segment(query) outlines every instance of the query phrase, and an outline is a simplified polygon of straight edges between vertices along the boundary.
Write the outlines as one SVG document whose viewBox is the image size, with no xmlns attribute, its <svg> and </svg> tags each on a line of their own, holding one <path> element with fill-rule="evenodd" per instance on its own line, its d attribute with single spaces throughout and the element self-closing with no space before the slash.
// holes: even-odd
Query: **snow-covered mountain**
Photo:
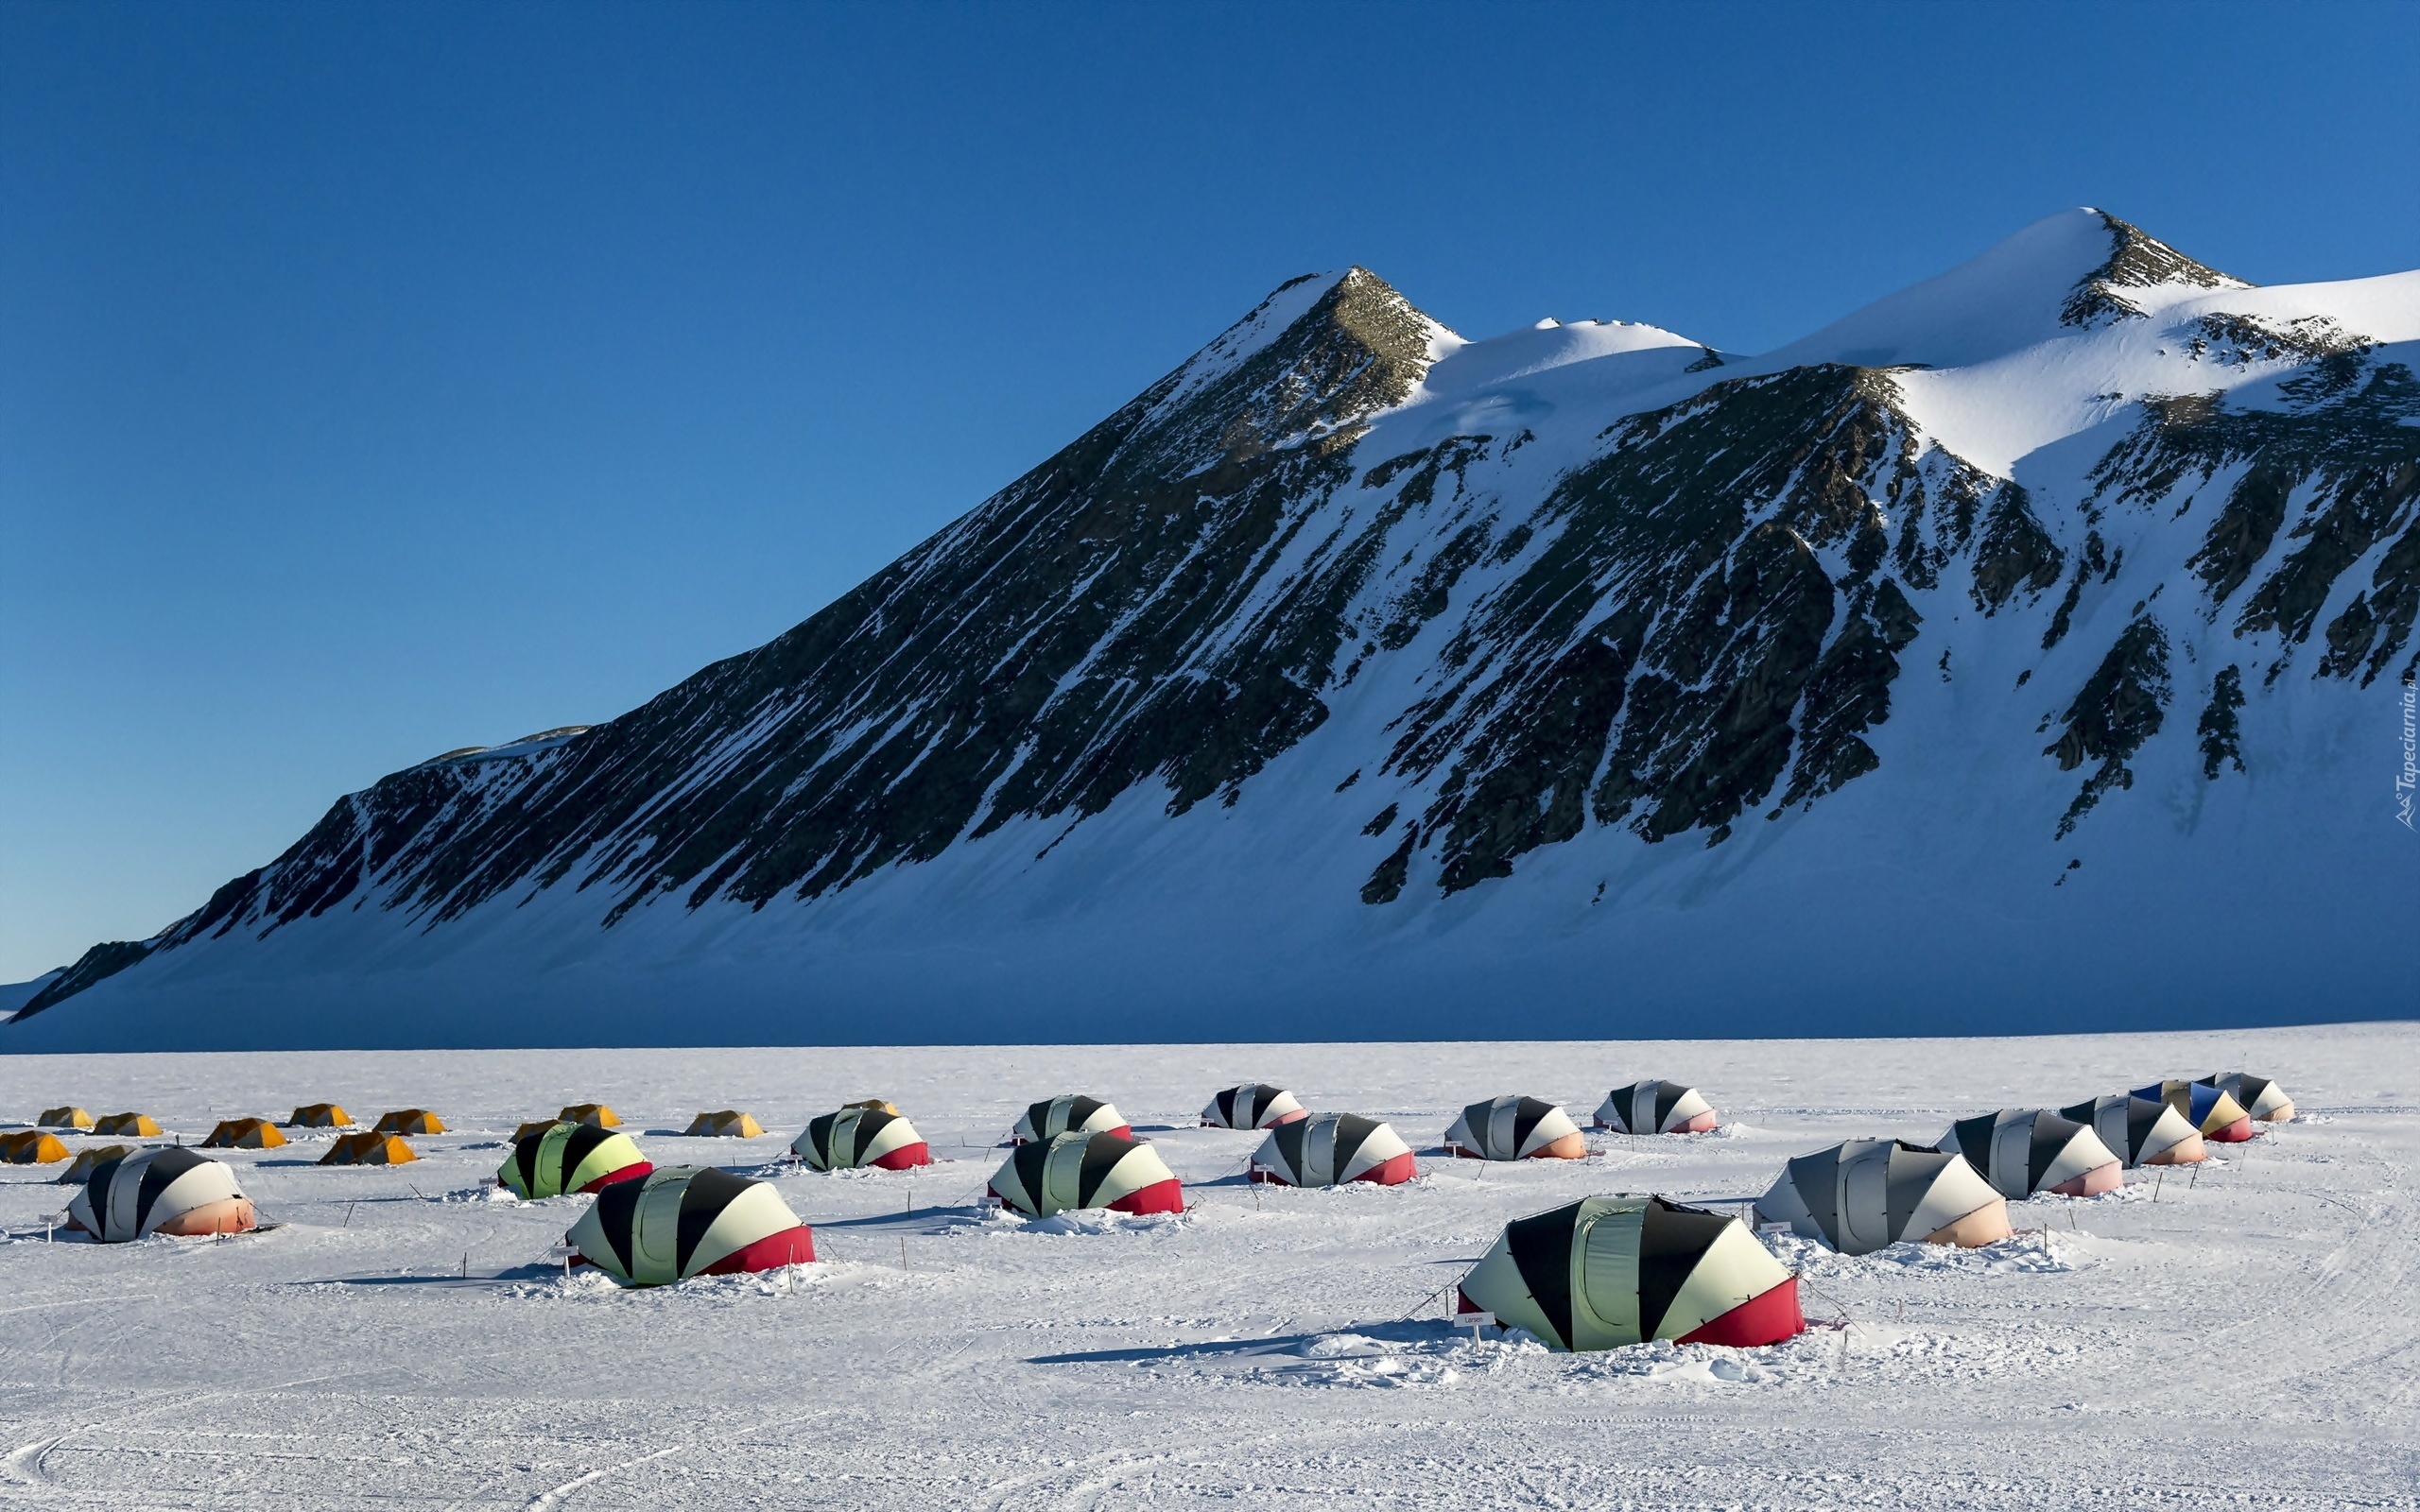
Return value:
<svg viewBox="0 0 2420 1512">
<path fill-rule="evenodd" d="M 1739 357 L 1642 324 L 1557 322 L 1466 343 L 1364 269 L 1299 279 L 1062 452 L 795 629 L 605 723 L 441 756 L 344 798 L 292 848 L 148 941 L 97 945 L 0 1030 L 0 1048 L 1371 1038 L 2063 1029 L 2411 1015 L 2404 931 L 2420 861 L 2409 822 L 2409 696 L 2420 592 L 2420 274 L 2256 289 L 2098 211 L 2075 210 L 1765 357 Z"/>
</svg>

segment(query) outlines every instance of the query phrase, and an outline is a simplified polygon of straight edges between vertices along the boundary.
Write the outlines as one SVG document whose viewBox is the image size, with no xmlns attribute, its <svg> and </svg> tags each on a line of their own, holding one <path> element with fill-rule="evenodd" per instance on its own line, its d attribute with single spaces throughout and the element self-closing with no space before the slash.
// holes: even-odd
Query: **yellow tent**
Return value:
<svg viewBox="0 0 2420 1512">
<path fill-rule="evenodd" d="M 564 1107 L 558 1115 L 558 1121 L 608 1128 L 619 1127 L 622 1122 L 610 1107 L 596 1103 L 584 1103 Z"/>
<path fill-rule="evenodd" d="M 103 1116 L 93 1127 L 93 1132 L 99 1136 L 157 1138 L 163 1134 L 161 1126 L 147 1115 L 130 1111 Z"/>
<path fill-rule="evenodd" d="M 439 1115 L 422 1108 L 408 1108 L 388 1112 L 381 1116 L 373 1126 L 373 1132 L 407 1135 L 433 1135 L 447 1132 L 446 1125 Z"/>
<path fill-rule="evenodd" d="M 131 1147 L 120 1144 L 87 1146 L 77 1153 L 71 1164 L 57 1179 L 59 1185 L 81 1184 L 93 1168 L 109 1160 L 124 1159 L 132 1153 Z"/>
<path fill-rule="evenodd" d="M 56 1128 L 91 1129 L 95 1124 L 94 1115 L 79 1107 L 63 1106 L 43 1110 L 37 1121 L 42 1126 Z"/>
<path fill-rule="evenodd" d="M 285 1145 L 288 1141 L 265 1118 L 244 1117 L 219 1122 L 202 1143 L 202 1147 L 243 1148 L 271 1148 Z"/>
<path fill-rule="evenodd" d="M 354 1122 L 351 1115 L 339 1106 L 330 1103 L 318 1103 L 295 1108 L 286 1126 L 320 1128 L 351 1126 Z"/>
<path fill-rule="evenodd" d="M 699 1113 L 684 1134 L 693 1137 L 731 1137 L 748 1139 L 763 1137 L 765 1130 L 752 1115 L 736 1110 L 724 1110 Z"/>
<path fill-rule="evenodd" d="M 409 1162 L 420 1159 L 405 1140 L 394 1135 L 372 1131 L 341 1135 L 317 1163 L 323 1165 L 354 1164 L 392 1165 Z"/>
<path fill-rule="evenodd" d="M 855 1108 L 884 1112 L 894 1118 L 900 1116 L 898 1108 L 892 1103 L 877 1098 L 872 1098 L 843 1105 L 843 1108 Z"/>
<path fill-rule="evenodd" d="M 554 1126 L 557 1123 L 569 1121 L 559 1119 L 540 1119 L 524 1122 L 517 1125 L 511 1140 L 516 1145 L 521 1141 L 534 1134 L 542 1134 Z"/>
<path fill-rule="evenodd" d="M 65 1145 L 52 1134 L 40 1130 L 26 1130 L 0 1137 L 0 1160 L 18 1164 L 48 1163 L 69 1160 L 69 1152 Z"/>
</svg>

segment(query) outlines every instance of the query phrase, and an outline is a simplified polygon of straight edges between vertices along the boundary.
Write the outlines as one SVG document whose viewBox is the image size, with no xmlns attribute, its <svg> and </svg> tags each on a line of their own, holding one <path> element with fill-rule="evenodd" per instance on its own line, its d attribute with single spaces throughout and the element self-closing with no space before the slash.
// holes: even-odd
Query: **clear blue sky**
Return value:
<svg viewBox="0 0 2420 1512">
<path fill-rule="evenodd" d="M 2420 266 L 2420 6 L 1210 6 L 0 5 L 0 981 L 60 964 L 95 939 L 146 936 L 297 837 L 341 793 L 443 749 L 607 716 L 791 625 L 1103 416 L 1292 274 L 1361 262 L 1464 335 L 1493 335 L 1547 315 L 1647 319 L 1732 350 L 1762 350 L 1965 257 L 2046 212 L 2094 202 L 2255 282 L 2323 280 Z"/>
</svg>

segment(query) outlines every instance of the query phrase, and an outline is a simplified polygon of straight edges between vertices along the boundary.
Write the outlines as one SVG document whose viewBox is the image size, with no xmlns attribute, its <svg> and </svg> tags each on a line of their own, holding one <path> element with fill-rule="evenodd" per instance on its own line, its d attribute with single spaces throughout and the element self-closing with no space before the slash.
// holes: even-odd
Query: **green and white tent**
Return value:
<svg viewBox="0 0 2420 1512">
<path fill-rule="evenodd" d="M 1068 1132 L 1020 1145 L 991 1180 L 989 1193 L 1006 1206 L 1032 1217 L 1048 1217 L 1065 1211 L 1105 1209 L 1133 1213 L 1182 1212 L 1184 1200 L 1180 1182 L 1150 1144 L 1121 1134 Z"/>
<path fill-rule="evenodd" d="M 612 1184 L 644 1177 L 655 1169 L 628 1136 L 602 1126 L 560 1121 L 518 1137 L 498 1172 L 498 1183 L 525 1199 L 541 1199 L 571 1193 L 593 1193 Z"/>
<path fill-rule="evenodd" d="M 1046 1141 L 1063 1133 L 1110 1133 L 1124 1136 L 1132 1133 L 1131 1125 L 1113 1105 L 1098 1099 L 1071 1092 L 1032 1104 L 1019 1116 L 1011 1134 L 1013 1143 Z"/>
<path fill-rule="evenodd" d="M 1605 1349 L 1659 1339 L 1744 1347 L 1777 1343 L 1805 1331 L 1795 1276 L 1775 1260 L 1741 1220 L 1652 1196 L 1594 1196 L 1512 1222 L 1461 1284 L 1459 1311 L 1525 1330 L 1556 1349 Z"/>
<path fill-rule="evenodd" d="M 765 1270 L 815 1260 L 811 1233 L 769 1184 L 713 1168 L 676 1166 L 656 1169 L 644 1178 L 608 1185 L 565 1235 L 579 1256 L 625 1286 L 659 1285 L 700 1276 Z"/>
</svg>

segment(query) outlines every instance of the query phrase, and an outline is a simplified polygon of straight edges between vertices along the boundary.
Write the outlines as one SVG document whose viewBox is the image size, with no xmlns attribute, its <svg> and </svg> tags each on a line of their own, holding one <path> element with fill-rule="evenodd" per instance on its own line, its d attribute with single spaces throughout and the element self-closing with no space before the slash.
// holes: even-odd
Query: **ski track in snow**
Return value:
<svg viewBox="0 0 2420 1512">
<path fill-rule="evenodd" d="M 1531 1507 L 1614 1508 L 2420 1508 L 2420 1309 L 2411 1302 L 2420 1223 L 2420 1025 L 1988 1040 L 138 1055 L 0 1058 L 0 1114 L 72 1100 L 98 1111 L 139 1107 L 191 1142 L 218 1118 L 334 1097 L 365 1120 L 390 1107 L 431 1106 L 455 1125 L 403 1169 L 316 1169 L 326 1132 L 276 1150 L 225 1152 L 275 1229 L 218 1242 L 44 1243 L 42 1219 L 65 1206 L 54 1167 L 0 1170 L 0 1505 L 58 1508 L 418 1507 L 525 1512 L 838 1505 L 870 1508 Z M 1577 1357 L 1454 1329 L 1450 1287 L 1505 1220 L 1593 1192 L 1652 1190 L 1714 1203 L 1760 1194 L 1787 1157 L 1856 1133 L 1934 1140 L 1952 1117 L 2238 1066 L 2279 1077 L 2305 1115 L 2208 1162 L 2094 1199 L 2015 1204 L 2016 1239 L 1979 1252 L 1905 1246 L 1858 1258 L 1770 1238 L 1805 1280 L 1809 1333 L 1766 1350 L 1658 1345 Z M 596 1097 L 616 1106 L 649 1158 L 766 1172 L 817 1232 L 816 1266 L 631 1293 L 546 1259 L 587 1199 L 496 1200 L 486 1186 L 517 1121 Z M 1398 1190 L 1254 1191 L 1236 1173 L 1259 1135 L 1190 1127 L 1217 1088 L 1256 1078 L 1289 1086 L 1310 1106 L 1381 1115 L 1426 1152 L 1462 1103 L 1511 1091 L 1552 1096 L 1583 1119 L 1609 1088 L 1649 1074 L 1690 1080 L 1727 1120 L 1713 1135 L 1646 1140 L 1592 1133 L 1590 1160 L 1483 1166 L 1424 1155 L 1425 1178 Z M 1109 1095 L 1168 1157 L 1195 1204 L 1184 1217 L 1021 1223 L 973 1208 L 1022 1103 L 1074 1089 Z M 875 1092 L 900 1102 L 942 1160 L 921 1174 L 799 1172 L 775 1163 L 805 1117 Z M 747 1143 L 677 1137 L 699 1108 L 746 1107 L 773 1132 Z"/>
</svg>

